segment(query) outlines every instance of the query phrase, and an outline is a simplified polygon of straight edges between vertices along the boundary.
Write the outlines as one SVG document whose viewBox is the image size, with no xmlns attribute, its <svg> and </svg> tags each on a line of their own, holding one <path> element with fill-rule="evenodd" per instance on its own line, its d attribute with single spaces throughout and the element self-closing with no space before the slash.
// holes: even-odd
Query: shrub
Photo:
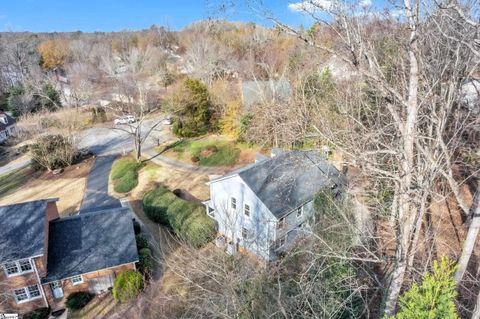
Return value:
<svg viewBox="0 0 480 319">
<path fill-rule="evenodd" d="M 144 286 L 143 276 L 139 273 L 133 270 L 128 270 L 118 275 L 114 282 L 113 293 L 114 298 L 119 302 L 124 303 L 133 299 L 140 293 Z"/>
<path fill-rule="evenodd" d="M 63 168 L 72 165 L 78 152 L 69 138 L 61 135 L 48 135 L 39 138 L 31 147 L 33 167 L 36 169 L 46 169 L 50 171 L 60 168 Z"/>
<path fill-rule="evenodd" d="M 150 274 L 153 268 L 153 262 L 151 254 L 151 250 L 148 248 L 143 248 L 139 250 L 139 258 L 138 267 L 139 271 L 143 273 L 144 274 Z"/>
<path fill-rule="evenodd" d="M 400 297 L 399 302 L 400 311 L 396 314 L 395 319 L 424 318 L 439 319 L 443 318 L 448 319 L 459 318 L 456 310 L 455 299 L 457 295 L 456 286 L 453 276 L 456 269 L 455 262 L 443 257 L 439 262 L 434 260 L 433 272 L 425 274 L 421 286 L 414 283 L 411 288 Z"/>
<path fill-rule="evenodd" d="M 203 206 L 179 198 L 174 194 L 164 188 L 160 188 L 148 192 L 144 197 L 143 202 L 144 210 L 149 218 L 156 222 L 160 222 L 172 228 L 175 233 L 181 238 L 188 242 L 195 247 L 200 247 L 212 240 L 216 234 L 215 223 L 213 220 L 206 216 Z"/>
<path fill-rule="evenodd" d="M 69 309 L 73 310 L 77 310 L 81 309 L 87 305 L 93 297 L 92 295 L 87 292 L 74 292 L 67 297 L 66 306 Z"/>
<path fill-rule="evenodd" d="M 49 318 L 50 310 L 49 308 L 39 308 L 27 313 L 24 316 L 23 314 L 23 319 L 45 319 Z"/>
<path fill-rule="evenodd" d="M 205 214 L 203 207 L 197 207 L 184 222 L 180 231 L 179 232 L 179 236 L 188 242 L 193 246 L 198 248 L 206 244 L 211 241 L 215 237 L 216 231 L 215 226 L 215 222 Z"/>
<path fill-rule="evenodd" d="M 196 163 L 200 161 L 200 158 L 197 156 L 192 156 L 191 159 L 192 162 Z"/>
<path fill-rule="evenodd" d="M 136 235 L 136 238 L 137 250 L 141 250 L 142 249 L 150 247 L 148 241 L 144 235 L 140 234 L 138 235 Z"/>
<path fill-rule="evenodd" d="M 142 166 L 142 164 L 137 162 L 134 158 L 130 157 L 126 157 L 117 160 L 113 163 L 110 175 L 113 181 L 114 187 L 115 192 L 121 193 L 125 193 L 130 191 L 135 188 L 138 184 L 138 171 Z"/>
<path fill-rule="evenodd" d="M 172 193 L 165 189 L 157 189 L 148 193 L 144 196 L 143 203 L 144 212 L 152 221 L 166 225 L 169 225 L 167 214 L 167 210 L 169 206 L 177 197 Z"/>
</svg>

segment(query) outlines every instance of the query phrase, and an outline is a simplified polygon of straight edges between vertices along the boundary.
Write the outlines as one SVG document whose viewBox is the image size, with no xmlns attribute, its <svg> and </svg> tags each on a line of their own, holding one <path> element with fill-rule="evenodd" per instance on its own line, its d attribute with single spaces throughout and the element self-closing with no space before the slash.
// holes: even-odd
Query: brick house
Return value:
<svg viewBox="0 0 480 319">
<path fill-rule="evenodd" d="M 53 311 L 63 309 L 66 298 L 71 293 L 77 291 L 87 291 L 96 294 L 106 291 L 113 286 L 114 279 L 117 274 L 128 269 L 135 269 L 135 264 L 138 260 L 135 238 L 131 216 L 127 209 L 119 208 L 104 210 L 60 218 L 56 204 L 57 199 L 46 199 L 0 207 L 1 232 L 0 239 L 0 313 L 7 312 L 24 313 L 39 308 L 50 306 Z"/>
</svg>

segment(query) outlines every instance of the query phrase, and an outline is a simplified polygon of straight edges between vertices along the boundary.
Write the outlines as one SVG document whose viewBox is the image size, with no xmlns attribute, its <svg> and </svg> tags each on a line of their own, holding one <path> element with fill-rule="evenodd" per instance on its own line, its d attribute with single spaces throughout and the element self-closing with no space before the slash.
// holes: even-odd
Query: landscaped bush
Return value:
<svg viewBox="0 0 480 319">
<path fill-rule="evenodd" d="M 138 270 L 144 274 L 150 274 L 153 268 L 153 262 L 151 254 L 151 250 L 148 248 L 141 248 L 138 253 L 139 255 Z"/>
<path fill-rule="evenodd" d="M 124 303 L 133 299 L 143 290 L 144 284 L 143 276 L 139 273 L 133 270 L 128 270 L 118 275 L 114 282 L 113 293 L 114 298 L 119 302 Z"/>
<path fill-rule="evenodd" d="M 48 308 L 39 308 L 27 313 L 24 316 L 23 314 L 23 319 L 46 319 L 48 318 L 50 313 L 50 309 Z"/>
<path fill-rule="evenodd" d="M 167 210 L 169 206 L 177 197 L 166 189 L 162 188 L 158 188 L 149 192 L 144 196 L 143 201 L 143 208 L 145 213 L 152 221 L 166 225 L 169 225 L 169 221 L 167 215 Z"/>
<path fill-rule="evenodd" d="M 63 168 L 72 165 L 77 155 L 77 150 L 69 138 L 62 135 L 49 135 L 38 138 L 30 148 L 32 155 L 32 164 L 35 169 L 46 169 L 50 171 L 60 168 Z"/>
<path fill-rule="evenodd" d="M 140 249 L 148 248 L 149 246 L 148 241 L 144 235 L 140 234 L 135 236 L 137 237 L 136 238 L 137 250 L 142 250 Z"/>
<path fill-rule="evenodd" d="M 130 191 L 135 188 L 138 184 L 138 171 L 142 166 L 142 164 L 137 162 L 134 158 L 130 157 L 126 157 L 117 160 L 113 163 L 110 175 L 113 181 L 114 186 L 114 190 L 119 193 L 125 193 Z"/>
<path fill-rule="evenodd" d="M 204 245 L 214 239 L 216 231 L 215 226 L 215 222 L 205 214 L 205 209 L 202 207 L 197 207 L 184 222 L 180 232 L 180 236 L 191 244 L 195 247 L 200 247 Z"/>
<path fill-rule="evenodd" d="M 67 297 L 66 306 L 69 309 L 73 310 L 77 310 L 81 309 L 87 305 L 93 297 L 90 293 L 86 292 L 74 292 Z"/>
<path fill-rule="evenodd" d="M 178 236 L 196 247 L 203 246 L 214 238 L 216 230 L 214 221 L 206 216 L 204 207 L 198 204 L 181 199 L 174 194 L 164 188 L 158 188 L 145 194 L 143 201 L 144 211 L 150 219 L 156 222 L 162 223 L 171 227 Z"/>
</svg>

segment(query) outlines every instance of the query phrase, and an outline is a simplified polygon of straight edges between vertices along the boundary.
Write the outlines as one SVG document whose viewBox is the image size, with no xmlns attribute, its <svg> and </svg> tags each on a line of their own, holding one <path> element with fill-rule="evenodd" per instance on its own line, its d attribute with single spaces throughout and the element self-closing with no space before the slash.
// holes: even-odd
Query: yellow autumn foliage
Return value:
<svg viewBox="0 0 480 319">
<path fill-rule="evenodd" d="M 235 139 L 238 139 L 240 135 L 239 116 L 240 109 L 241 105 L 240 101 L 236 100 L 227 103 L 226 110 L 224 117 L 220 121 L 220 128 L 223 134 L 231 137 Z"/>
<path fill-rule="evenodd" d="M 67 59 L 69 54 L 69 48 L 67 42 L 63 39 L 51 39 L 53 40 L 48 40 L 41 43 L 38 47 L 38 51 L 41 56 L 42 60 L 42 64 L 45 69 L 54 69 L 63 66 Z"/>
</svg>

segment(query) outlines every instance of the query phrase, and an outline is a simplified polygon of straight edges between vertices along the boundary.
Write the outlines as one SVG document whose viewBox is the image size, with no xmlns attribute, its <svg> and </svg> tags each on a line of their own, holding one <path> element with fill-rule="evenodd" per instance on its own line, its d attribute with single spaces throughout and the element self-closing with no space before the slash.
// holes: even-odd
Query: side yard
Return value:
<svg viewBox="0 0 480 319">
<path fill-rule="evenodd" d="M 73 165 L 67 168 L 61 173 L 53 176 L 52 172 L 44 172 L 36 171 L 29 166 L 7 174 L 0 175 L 0 205 L 5 205 L 46 198 L 60 198 L 57 204 L 60 215 L 67 215 L 78 211 L 82 200 L 85 188 L 87 176 L 94 159 L 89 159 L 78 164 Z"/>
</svg>

